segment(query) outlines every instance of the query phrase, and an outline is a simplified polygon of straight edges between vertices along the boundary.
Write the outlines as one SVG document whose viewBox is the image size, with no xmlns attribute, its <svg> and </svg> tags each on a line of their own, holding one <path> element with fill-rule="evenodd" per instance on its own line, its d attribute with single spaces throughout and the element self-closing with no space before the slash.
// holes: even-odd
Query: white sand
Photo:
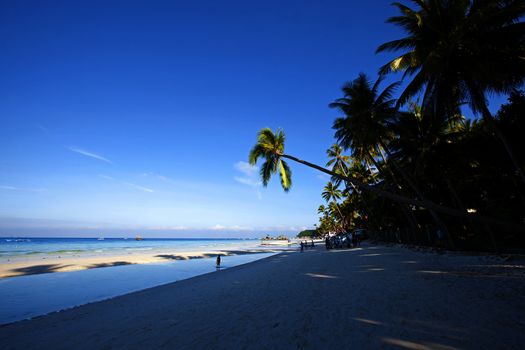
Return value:
<svg viewBox="0 0 525 350">
<path fill-rule="evenodd" d="M 208 257 L 214 257 L 218 254 L 225 256 L 240 255 L 258 253 L 263 253 L 278 252 L 296 248 L 280 247 L 265 247 L 249 249 L 235 248 L 210 250 L 176 251 L 168 249 L 157 249 L 145 251 L 136 251 L 125 253 L 119 251 L 116 253 L 111 251 L 99 253 L 94 252 L 79 254 L 58 254 L 54 255 L 42 254 L 27 256 L 4 257 L 0 258 L 0 278 L 11 277 L 33 274 L 74 271 L 95 268 L 135 264 L 141 264 L 159 262 L 164 262 L 172 260 L 183 260 L 196 259 Z"/>
<path fill-rule="evenodd" d="M 525 267 L 522 261 L 503 261 L 497 258 L 441 255 L 411 251 L 401 247 L 363 246 L 363 249 L 327 251 L 320 247 L 300 253 L 284 253 L 249 264 L 130 294 L 113 299 L 34 319 L 0 327 L 0 342 L 2 349 L 35 349 L 39 348 L 66 349 L 289 349 L 379 349 L 523 349 L 525 338 Z"/>
</svg>

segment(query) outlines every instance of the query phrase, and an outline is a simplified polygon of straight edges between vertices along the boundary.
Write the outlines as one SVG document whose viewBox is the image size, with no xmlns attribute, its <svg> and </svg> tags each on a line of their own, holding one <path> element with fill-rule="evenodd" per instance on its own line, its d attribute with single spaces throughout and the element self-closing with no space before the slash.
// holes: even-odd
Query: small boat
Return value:
<svg viewBox="0 0 525 350">
<path fill-rule="evenodd" d="M 139 236 L 136 236 L 135 239 L 136 241 L 140 241 L 143 239 Z"/>
<path fill-rule="evenodd" d="M 103 237 L 100 237 L 96 240 L 101 241 L 105 240 L 104 239 Z"/>
</svg>

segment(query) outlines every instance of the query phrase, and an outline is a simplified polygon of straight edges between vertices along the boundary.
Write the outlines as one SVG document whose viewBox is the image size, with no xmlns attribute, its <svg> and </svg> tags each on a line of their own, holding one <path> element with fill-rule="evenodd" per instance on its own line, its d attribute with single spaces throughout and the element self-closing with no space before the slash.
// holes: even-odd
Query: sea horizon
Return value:
<svg viewBox="0 0 525 350">
<path fill-rule="evenodd" d="M 169 250 L 174 252 L 228 249 L 234 249 L 247 250 L 259 247 L 260 238 L 231 238 L 227 237 L 209 238 L 185 238 L 181 237 L 173 238 L 142 238 L 138 240 L 134 237 L 113 237 L 109 238 L 79 237 L 41 237 L 21 236 L 17 237 L 0 237 L 0 258 L 12 258 L 23 259 L 29 257 L 52 255 L 73 257 L 77 256 L 125 253 L 144 251 L 164 251 Z"/>
</svg>

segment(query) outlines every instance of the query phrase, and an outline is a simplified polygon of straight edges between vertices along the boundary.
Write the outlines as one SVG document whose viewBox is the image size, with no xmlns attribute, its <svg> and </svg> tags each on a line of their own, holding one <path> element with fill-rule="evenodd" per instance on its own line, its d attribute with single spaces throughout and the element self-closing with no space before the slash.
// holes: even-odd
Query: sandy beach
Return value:
<svg viewBox="0 0 525 350">
<path fill-rule="evenodd" d="M 105 253 L 40 255 L 34 256 L 4 257 L 0 258 L 0 278 L 11 277 L 34 274 L 57 272 L 63 272 L 106 267 L 136 264 L 141 264 L 179 260 L 188 260 L 215 257 L 219 254 L 223 256 L 231 256 L 249 254 L 280 252 L 288 250 L 288 247 L 263 247 L 254 249 L 220 249 L 192 251 L 175 251 L 167 249 L 157 249 L 146 251 L 137 251 L 125 253 L 119 253 L 107 252 Z"/>
<path fill-rule="evenodd" d="M 0 342 L 4 349 L 36 349 L 45 344 L 55 349 L 142 349 L 146 348 L 177 349 L 201 348 L 230 349 L 272 348 L 281 349 L 359 348 L 414 349 L 521 349 L 525 340 L 525 267 L 523 261 L 505 261 L 497 257 L 452 255 L 413 251 L 402 247 L 365 245 L 359 249 L 326 251 L 321 247 L 303 252 L 283 253 L 248 264 L 56 313 L 0 327 Z"/>
</svg>

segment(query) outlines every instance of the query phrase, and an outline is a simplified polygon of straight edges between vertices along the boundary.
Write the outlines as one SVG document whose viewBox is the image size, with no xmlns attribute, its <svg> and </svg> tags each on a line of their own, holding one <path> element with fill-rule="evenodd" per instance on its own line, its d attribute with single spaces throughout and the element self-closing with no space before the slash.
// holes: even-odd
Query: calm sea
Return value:
<svg viewBox="0 0 525 350">
<path fill-rule="evenodd" d="M 190 251 L 207 249 L 250 248 L 258 246 L 261 240 L 257 239 L 241 239 L 175 238 L 170 239 L 162 238 L 148 238 L 138 241 L 133 238 L 108 238 L 102 239 L 98 238 L 40 238 L 0 237 L 0 257 L 15 256 L 28 256 L 38 254 L 67 254 L 100 253 L 106 252 L 111 253 L 119 251 L 145 251 L 157 249 L 170 249 L 176 251 Z"/>
</svg>

